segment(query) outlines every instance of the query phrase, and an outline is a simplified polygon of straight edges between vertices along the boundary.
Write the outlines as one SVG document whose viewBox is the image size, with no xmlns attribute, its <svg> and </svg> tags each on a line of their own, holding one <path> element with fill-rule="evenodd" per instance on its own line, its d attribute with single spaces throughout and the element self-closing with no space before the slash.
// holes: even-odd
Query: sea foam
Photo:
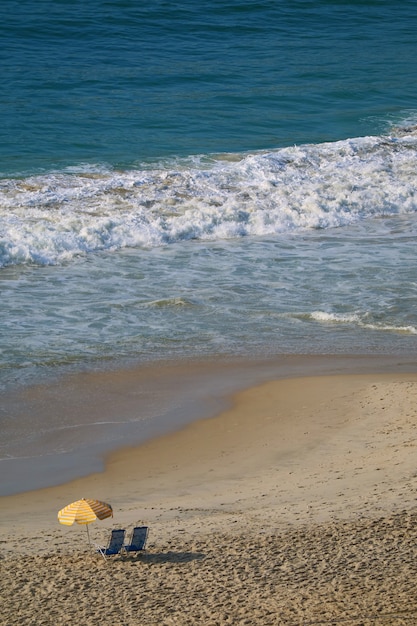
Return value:
<svg viewBox="0 0 417 626">
<path fill-rule="evenodd" d="M 45 265 L 65 263 L 79 255 L 128 247 L 153 248 L 192 239 L 211 240 L 303 232 L 307 229 L 337 228 L 375 217 L 413 213 L 417 211 L 417 189 L 415 175 L 417 164 L 417 134 L 414 127 L 388 136 L 358 138 L 329 143 L 282 148 L 274 151 L 240 155 L 204 156 L 166 162 L 152 169 L 148 166 L 125 172 L 91 166 L 17 179 L 3 179 L 0 184 L 0 266 L 25 263 Z"/>
</svg>

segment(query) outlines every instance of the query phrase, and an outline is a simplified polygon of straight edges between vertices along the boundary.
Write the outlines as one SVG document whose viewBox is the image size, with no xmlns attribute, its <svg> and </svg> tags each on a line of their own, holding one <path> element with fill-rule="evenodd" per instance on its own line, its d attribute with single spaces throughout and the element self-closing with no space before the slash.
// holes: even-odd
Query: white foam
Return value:
<svg viewBox="0 0 417 626">
<path fill-rule="evenodd" d="M 322 323 L 351 324 L 364 328 L 372 330 L 398 333 L 405 334 L 417 335 L 417 328 L 412 325 L 399 325 L 367 321 L 368 315 L 366 314 L 362 315 L 358 313 L 350 314 L 338 314 L 321 311 L 314 311 L 303 316 Z"/>
<path fill-rule="evenodd" d="M 156 247 L 191 239 L 211 240 L 232 238 L 341 227 L 369 218 L 417 212 L 417 188 L 415 174 L 417 167 L 417 137 L 413 128 L 407 133 L 402 132 L 396 136 L 356 138 L 338 142 L 279 149 L 273 152 L 244 155 L 225 155 L 215 158 L 202 157 L 167 163 L 157 169 L 142 169 L 119 172 L 103 167 L 84 167 L 20 179 L 2 180 L 0 186 L 0 266 L 20 263 L 53 264 L 65 263 L 76 256 L 104 250 L 115 250 L 126 247 Z"/>
</svg>

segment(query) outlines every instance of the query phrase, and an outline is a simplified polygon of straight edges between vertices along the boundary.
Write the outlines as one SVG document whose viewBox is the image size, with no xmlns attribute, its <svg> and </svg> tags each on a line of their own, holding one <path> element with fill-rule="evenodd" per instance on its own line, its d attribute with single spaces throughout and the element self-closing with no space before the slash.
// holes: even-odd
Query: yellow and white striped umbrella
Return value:
<svg viewBox="0 0 417 626">
<path fill-rule="evenodd" d="M 58 512 L 58 521 L 64 525 L 71 525 L 75 522 L 79 524 L 89 524 L 97 519 L 104 519 L 113 516 L 113 511 L 111 505 L 101 501 L 84 498 L 68 505 Z"/>
<path fill-rule="evenodd" d="M 88 528 L 88 524 L 98 519 L 104 519 L 113 516 L 113 511 L 111 505 L 101 501 L 83 498 L 66 506 L 58 512 L 58 521 L 64 525 L 71 525 L 75 522 L 86 526 L 88 541 L 91 548 L 91 543 Z"/>
</svg>

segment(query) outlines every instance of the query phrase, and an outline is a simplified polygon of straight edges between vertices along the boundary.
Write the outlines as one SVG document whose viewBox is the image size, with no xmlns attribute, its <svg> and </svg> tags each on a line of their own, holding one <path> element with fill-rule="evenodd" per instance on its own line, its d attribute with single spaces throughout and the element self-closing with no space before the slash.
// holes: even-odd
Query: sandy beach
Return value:
<svg viewBox="0 0 417 626">
<path fill-rule="evenodd" d="M 105 471 L 56 487 L 0 498 L 1 579 L 1 625 L 115 624 L 120 625 L 212 626 L 225 624 L 294 625 L 302 624 L 417 625 L 417 506 L 417 373 L 399 372 L 313 376 L 270 381 L 235 394 L 231 408 L 213 418 L 197 421 L 174 433 L 156 438 L 138 447 L 120 450 L 108 457 Z M 80 497 L 97 498 L 113 504 L 114 518 L 92 523 L 89 528 L 93 542 L 106 544 L 111 528 L 124 528 L 130 532 L 135 525 L 149 525 L 148 549 L 139 555 L 119 555 L 106 560 L 89 549 L 85 526 L 63 527 L 56 521 L 57 510 Z"/>
</svg>

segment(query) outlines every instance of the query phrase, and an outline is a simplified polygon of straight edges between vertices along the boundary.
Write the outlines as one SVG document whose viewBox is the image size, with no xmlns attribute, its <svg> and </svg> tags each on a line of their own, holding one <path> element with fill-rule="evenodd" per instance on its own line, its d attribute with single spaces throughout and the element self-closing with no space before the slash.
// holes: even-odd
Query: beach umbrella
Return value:
<svg viewBox="0 0 417 626">
<path fill-rule="evenodd" d="M 86 526 L 89 544 L 91 545 L 88 527 L 89 524 L 97 519 L 104 519 L 113 516 L 113 511 L 111 505 L 98 500 L 88 499 L 83 498 L 68 505 L 58 512 L 58 520 L 61 524 L 70 526 L 76 522 L 77 523 Z"/>
</svg>

